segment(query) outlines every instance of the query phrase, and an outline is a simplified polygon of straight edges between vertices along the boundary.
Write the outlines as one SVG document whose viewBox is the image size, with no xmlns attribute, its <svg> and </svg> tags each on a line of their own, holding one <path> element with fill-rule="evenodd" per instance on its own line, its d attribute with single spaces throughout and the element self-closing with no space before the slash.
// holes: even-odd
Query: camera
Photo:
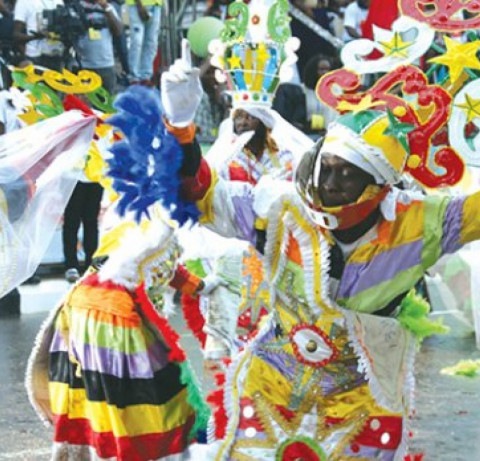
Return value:
<svg viewBox="0 0 480 461">
<path fill-rule="evenodd" d="M 76 39 L 88 32 L 91 28 L 99 30 L 108 27 L 107 19 L 103 8 L 99 5 L 90 1 L 74 0 L 65 0 L 63 5 L 58 5 L 55 9 L 47 10 L 43 10 L 42 17 L 43 30 L 56 35 L 61 42 L 68 43 L 74 43 Z"/>
</svg>

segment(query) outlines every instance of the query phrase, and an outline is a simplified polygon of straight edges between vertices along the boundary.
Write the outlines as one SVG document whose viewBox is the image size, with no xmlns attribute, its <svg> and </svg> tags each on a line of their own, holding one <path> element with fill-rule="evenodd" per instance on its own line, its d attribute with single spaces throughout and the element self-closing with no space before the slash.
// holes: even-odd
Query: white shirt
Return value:
<svg viewBox="0 0 480 461">
<path fill-rule="evenodd" d="M 14 98 L 14 94 L 6 90 L 2 90 L 0 93 L 0 123 L 4 124 L 5 133 L 9 133 L 22 127 L 24 125 L 21 121 L 17 116 L 23 112 L 22 108 L 25 104 L 21 97 Z"/>
<path fill-rule="evenodd" d="M 343 25 L 344 27 L 344 32 L 343 39 L 345 43 L 354 39 L 356 39 L 350 35 L 347 30 L 347 26 L 352 28 L 356 30 L 358 34 L 361 34 L 361 26 L 362 22 L 366 19 L 368 13 L 368 9 L 363 9 L 359 7 L 357 1 L 354 1 L 348 5 L 345 10 Z"/>
<path fill-rule="evenodd" d="M 43 19 L 42 12 L 45 10 L 55 9 L 57 5 L 63 5 L 63 0 L 17 0 L 14 12 L 14 20 L 24 22 L 27 34 L 34 32 L 38 32 L 42 30 Z M 63 48 L 59 42 L 53 42 L 50 40 L 43 39 L 41 40 L 33 40 L 26 43 L 26 56 L 34 58 L 43 55 L 61 55 Z"/>
</svg>

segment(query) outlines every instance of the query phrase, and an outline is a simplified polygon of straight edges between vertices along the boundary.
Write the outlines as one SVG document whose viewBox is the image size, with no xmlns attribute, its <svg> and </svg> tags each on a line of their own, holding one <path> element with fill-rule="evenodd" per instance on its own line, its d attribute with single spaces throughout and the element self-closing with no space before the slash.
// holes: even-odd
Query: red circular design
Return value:
<svg viewBox="0 0 480 461">
<path fill-rule="evenodd" d="M 305 443 L 300 441 L 296 441 L 285 447 L 282 456 L 281 461 L 296 461 L 300 460 L 305 461 L 322 461 L 321 456 L 313 450 L 310 446 Z"/>
<path fill-rule="evenodd" d="M 257 15 L 253 15 L 251 20 L 252 22 L 252 24 L 256 25 L 260 23 L 260 17 Z"/>
</svg>

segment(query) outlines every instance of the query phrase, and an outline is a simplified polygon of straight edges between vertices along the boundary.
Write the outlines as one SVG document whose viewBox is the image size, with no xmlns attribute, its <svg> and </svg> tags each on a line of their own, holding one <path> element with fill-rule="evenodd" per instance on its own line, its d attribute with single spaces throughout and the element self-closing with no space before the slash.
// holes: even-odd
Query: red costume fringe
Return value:
<svg viewBox="0 0 480 461">
<path fill-rule="evenodd" d="M 206 339 L 206 335 L 203 330 L 205 324 L 205 320 L 200 310 L 200 304 L 198 296 L 193 296 L 185 294 L 182 294 L 181 299 L 182 312 L 187 325 L 194 335 L 198 340 L 204 349 Z"/>
<path fill-rule="evenodd" d="M 146 293 L 144 285 L 142 283 L 135 291 L 135 300 L 138 304 L 146 318 L 160 331 L 166 344 L 170 349 L 168 356 L 170 361 L 181 362 L 185 361 L 186 357 L 184 352 L 180 347 L 178 343 L 179 339 L 179 335 L 171 328 L 166 319 L 160 316 L 151 302 Z"/>
</svg>

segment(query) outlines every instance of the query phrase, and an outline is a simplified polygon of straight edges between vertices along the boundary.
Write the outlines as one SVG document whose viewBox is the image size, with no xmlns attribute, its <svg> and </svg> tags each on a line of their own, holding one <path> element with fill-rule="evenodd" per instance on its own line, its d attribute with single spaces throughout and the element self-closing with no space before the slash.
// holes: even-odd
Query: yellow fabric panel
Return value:
<svg viewBox="0 0 480 461">
<path fill-rule="evenodd" d="M 215 187 L 218 181 L 218 176 L 217 172 L 213 169 L 211 169 L 211 182 L 209 188 L 202 199 L 196 202 L 197 207 L 201 214 L 199 222 L 203 224 L 213 223 L 215 219 L 214 209 L 213 205 L 215 193 Z"/>
<path fill-rule="evenodd" d="M 273 404 L 288 407 L 293 390 L 292 386 L 292 382 L 288 380 L 276 370 L 257 357 L 253 357 L 249 368 L 249 372 L 245 384 L 243 396 L 253 399 L 254 395 L 259 392 L 264 395 L 268 395 L 268 400 Z M 334 418 L 345 418 L 351 413 L 361 408 L 372 416 L 402 416 L 401 413 L 393 413 L 377 405 L 370 392 L 368 385 L 365 385 L 353 390 L 340 393 L 334 396 L 323 398 L 319 395 L 319 399 L 323 402 L 322 408 L 326 411 L 326 416 Z M 314 369 L 312 366 L 312 373 Z"/>
<path fill-rule="evenodd" d="M 462 227 L 460 234 L 460 243 L 465 244 L 475 240 L 480 239 L 480 192 L 476 192 L 476 193 L 469 195 L 465 200 L 463 208 Z"/>
<path fill-rule="evenodd" d="M 338 418 L 344 418 L 353 412 L 361 409 L 365 412 L 365 409 L 370 416 L 397 416 L 402 417 L 402 413 L 394 413 L 377 405 L 371 395 L 370 390 L 367 384 L 366 384 L 358 388 L 327 398 L 325 407 L 326 415 L 327 417 Z"/>
<path fill-rule="evenodd" d="M 142 435 L 167 432 L 183 425 L 193 413 L 193 409 L 187 402 L 187 388 L 184 389 L 167 403 L 159 406 L 146 404 L 136 405 L 121 408 L 102 402 L 93 402 L 88 400 L 84 389 L 71 389 L 67 383 L 49 382 L 49 389 L 52 412 L 56 415 L 68 415 L 69 419 L 77 419 L 84 418 L 89 420 L 93 431 L 98 433 L 105 432 L 112 432 L 115 437 L 131 436 L 132 437 Z"/>
<path fill-rule="evenodd" d="M 408 205 L 408 210 L 397 209 L 397 220 L 392 223 L 383 221 L 379 227 L 379 235 L 380 245 L 376 248 L 377 252 L 373 253 L 374 248 L 371 243 L 367 243 L 357 248 L 350 257 L 349 262 L 361 263 L 370 261 L 375 255 L 394 248 L 400 245 L 413 242 L 423 237 L 424 221 L 424 205 L 423 201 L 417 201 Z M 377 244 L 378 240 L 373 242 Z M 383 233 L 389 234 L 384 236 Z"/>
<path fill-rule="evenodd" d="M 373 145 L 381 150 L 389 164 L 398 172 L 402 172 L 408 155 L 404 148 L 396 138 L 392 136 L 383 134 L 389 126 L 388 119 L 385 117 L 377 121 L 364 131 L 363 137 L 367 144 Z"/>
</svg>

